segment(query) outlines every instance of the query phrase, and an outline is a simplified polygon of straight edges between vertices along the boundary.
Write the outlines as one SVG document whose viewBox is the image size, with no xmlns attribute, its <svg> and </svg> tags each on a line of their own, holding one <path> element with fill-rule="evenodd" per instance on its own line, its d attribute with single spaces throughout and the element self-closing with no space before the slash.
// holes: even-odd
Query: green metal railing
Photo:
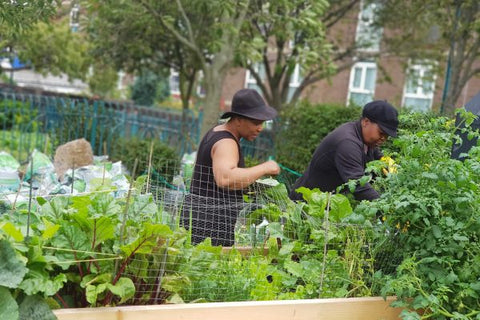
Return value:
<svg viewBox="0 0 480 320">
<path fill-rule="evenodd" d="M 195 114 L 189 109 L 184 116 L 187 131 L 182 135 L 182 112 L 174 110 L 149 108 L 136 106 L 129 103 L 86 99 L 87 98 L 51 96 L 14 92 L 0 88 L 0 150 L 5 150 L 21 161 L 25 161 L 33 149 L 37 149 L 49 155 L 53 153 L 56 147 L 62 144 L 75 139 L 84 138 L 89 141 L 95 155 L 109 154 L 114 139 L 131 137 L 150 138 L 155 138 L 175 148 L 179 154 L 192 151 L 198 143 L 202 118 L 202 113 Z"/>
<path fill-rule="evenodd" d="M 0 151 L 5 150 L 21 162 L 25 162 L 33 150 L 36 149 L 50 156 L 54 154 L 56 147 L 74 139 L 84 138 L 90 142 L 94 155 L 110 155 L 113 146 L 116 139 L 133 137 L 158 139 L 177 150 L 179 156 L 194 151 L 200 140 L 200 131 L 202 120 L 202 113 L 195 114 L 191 109 L 184 116 L 187 130 L 186 134 L 182 134 L 182 112 L 174 110 L 141 107 L 122 102 L 94 100 L 78 97 L 53 96 L 14 92 L 8 89 L 0 88 Z M 241 141 L 242 151 L 245 156 L 264 161 L 270 158 L 275 158 L 274 141 L 278 125 L 274 122 L 270 128 L 266 128 L 258 138 L 251 142 L 245 140 Z M 282 166 L 282 172 L 277 179 L 291 186 L 300 174 Z"/>
</svg>

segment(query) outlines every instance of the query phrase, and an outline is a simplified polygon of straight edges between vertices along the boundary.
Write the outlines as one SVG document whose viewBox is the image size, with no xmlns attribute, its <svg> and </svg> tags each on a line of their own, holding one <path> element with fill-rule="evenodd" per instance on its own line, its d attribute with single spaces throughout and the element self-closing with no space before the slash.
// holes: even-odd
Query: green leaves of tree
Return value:
<svg viewBox="0 0 480 320">
<path fill-rule="evenodd" d="M 0 1 L 0 29 L 2 32 L 2 40 L 15 38 L 24 31 L 29 29 L 39 20 L 45 21 L 55 14 L 59 0 L 30 1 L 28 0 L 17 0 L 15 1 Z M 0 42 L 0 44 L 3 48 L 4 43 Z"/>
</svg>

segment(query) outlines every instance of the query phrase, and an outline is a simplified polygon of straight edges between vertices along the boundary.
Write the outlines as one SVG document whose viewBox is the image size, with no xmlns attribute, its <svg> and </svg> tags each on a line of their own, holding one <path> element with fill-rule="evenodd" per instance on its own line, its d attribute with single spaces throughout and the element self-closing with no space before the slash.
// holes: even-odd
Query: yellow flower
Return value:
<svg viewBox="0 0 480 320">
<path fill-rule="evenodd" d="M 445 126 L 445 128 L 449 129 L 450 128 L 454 127 L 455 125 L 455 119 L 451 119 L 451 120 L 446 121 Z"/>
<path fill-rule="evenodd" d="M 382 170 L 382 171 L 385 175 L 389 173 L 397 173 L 397 168 L 398 166 L 392 158 L 388 156 L 385 156 L 381 157 L 380 161 L 384 162 L 386 166 Z"/>
</svg>

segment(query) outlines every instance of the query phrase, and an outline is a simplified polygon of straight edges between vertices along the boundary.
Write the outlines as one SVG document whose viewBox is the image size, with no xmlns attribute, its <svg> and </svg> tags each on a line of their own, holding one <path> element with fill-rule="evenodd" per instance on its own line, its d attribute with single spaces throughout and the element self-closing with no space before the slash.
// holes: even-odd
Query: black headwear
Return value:
<svg viewBox="0 0 480 320">
<path fill-rule="evenodd" d="M 273 108 L 267 105 L 264 100 L 261 96 L 256 90 L 250 89 L 240 89 L 234 96 L 232 102 L 231 111 L 226 112 L 220 117 L 223 119 L 230 117 L 233 115 L 238 115 L 257 120 L 271 120 L 277 116 L 277 111 Z"/>
<path fill-rule="evenodd" d="M 398 117 L 398 112 L 392 105 L 385 101 L 381 100 L 376 100 L 366 104 L 363 109 L 362 116 L 367 118 L 378 125 L 382 130 L 384 132 L 390 136 L 397 137 Z"/>
</svg>

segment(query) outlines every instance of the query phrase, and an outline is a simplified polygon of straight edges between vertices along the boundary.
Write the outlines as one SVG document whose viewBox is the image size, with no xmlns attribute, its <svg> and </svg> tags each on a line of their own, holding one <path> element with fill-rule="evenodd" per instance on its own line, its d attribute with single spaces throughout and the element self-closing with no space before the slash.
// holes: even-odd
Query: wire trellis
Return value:
<svg viewBox="0 0 480 320">
<path fill-rule="evenodd" d="M 154 304 L 170 302 L 232 301 L 290 299 L 360 296 L 378 294 L 376 273 L 394 274 L 398 258 L 395 249 L 395 236 L 389 233 L 383 225 L 366 226 L 335 223 L 329 220 L 329 205 L 322 215 L 317 216 L 305 209 L 306 204 L 289 201 L 287 186 L 272 178 L 260 179 L 247 188 L 235 191 L 198 189 L 191 186 L 205 186 L 204 181 L 195 181 L 185 163 L 179 165 L 177 161 L 163 161 L 162 168 L 149 168 L 147 175 L 137 177 L 134 169 L 126 193 L 106 187 L 90 192 L 50 195 L 44 199 L 54 202 L 64 198 L 65 214 L 70 215 L 76 210 L 68 205 L 86 197 L 108 197 L 116 199 L 110 207 L 120 206 L 115 231 L 118 243 L 116 251 L 102 252 L 99 244 L 92 245 L 92 250 L 49 245 L 42 249 L 57 253 L 56 265 L 76 266 L 85 271 L 101 268 L 112 271 L 112 285 L 121 278 L 129 278 L 135 288 L 134 294 L 122 304 Z M 214 177 L 209 174 L 208 168 L 199 168 L 205 172 L 201 180 L 213 181 Z M 142 230 L 133 228 L 133 220 L 149 227 Z M 29 204 L 28 211 L 36 210 L 36 216 L 46 214 L 38 206 L 34 210 Z M 72 226 L 82 220 L 78 219 L 71 221 Z M 30 199 L 34 200 L 33 192 L 30 186 Z M 104 301 L 111 303 L 108 294 Z"/>
</svg>

